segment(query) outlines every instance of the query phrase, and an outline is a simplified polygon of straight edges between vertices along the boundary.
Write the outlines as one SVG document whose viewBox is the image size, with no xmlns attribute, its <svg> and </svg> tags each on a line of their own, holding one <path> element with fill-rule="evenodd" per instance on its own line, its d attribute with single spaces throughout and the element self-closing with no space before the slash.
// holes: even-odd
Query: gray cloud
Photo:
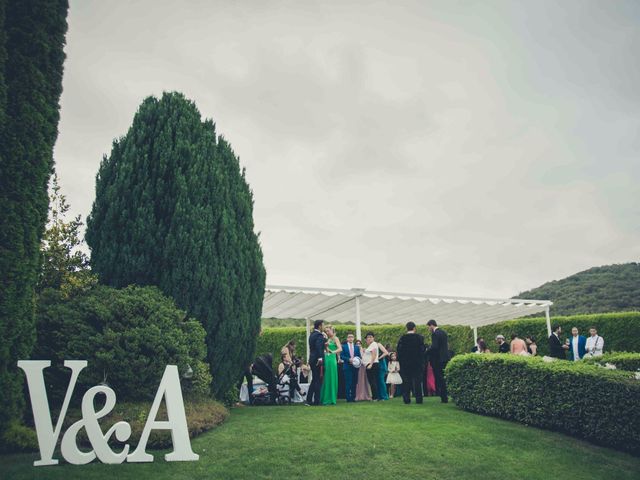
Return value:
<svg viewBox="0 0 640 480">
<path fill-rule="evenodd" d="M 640 256 L 640 216 L 639 191 L 640 69 L 636 53 L 640 48 L 640 8 L 636 2 L 404 2 L 392 4 L 364 2 L 71 2 L 60 136 L 54 153 L 63 186 L 76 213 L 87 214 L 94 196 L 94 178 L 102 155 L 109 152 L 112 139 L 125 133 L 142 98 L 168 90 L 182 90 L 233 144 L 255 193 L 255 219 L 262 238 L 269 283 L 351 287 L 464 295 L 508 295 L 594 265 L 635 260 Z"/>
</svg>

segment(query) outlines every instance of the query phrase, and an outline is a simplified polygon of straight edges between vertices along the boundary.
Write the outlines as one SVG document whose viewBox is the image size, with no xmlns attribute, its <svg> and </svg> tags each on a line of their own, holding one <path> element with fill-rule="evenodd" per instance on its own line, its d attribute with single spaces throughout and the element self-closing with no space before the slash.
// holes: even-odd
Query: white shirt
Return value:
<svg viewBox="0 0 640 480">
<path fill-rule="evenodd" d="M 604 338 L 597 335 L 595 336 L 591 336 L 587 338 L 585 347 L 586 349 L 586 353 L 595 356 L 603 356 Z"/>
<path fill-rule="evenodd" d="M 573 358 L 575 362 L 576 361 L 580 360 L 579 354 L 578 352 L 579 336 L 573 336 L 572 339 Z"/>
<path fill-rule="evenodd" d="M 364 365 L 368 365 L 373 362 L 374 364 L 379 362 L 378 344 L 376 342 L 372 342 L 367 348 L 363 356 L 363 361 L 362 359 Z"/>
</svg>

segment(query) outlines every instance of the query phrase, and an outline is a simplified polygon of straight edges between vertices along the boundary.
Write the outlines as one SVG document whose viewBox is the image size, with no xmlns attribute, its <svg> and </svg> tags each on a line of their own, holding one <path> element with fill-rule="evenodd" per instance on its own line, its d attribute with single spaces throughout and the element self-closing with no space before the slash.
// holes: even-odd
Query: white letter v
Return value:
<svg viewBox="0 0 640 480">
<path fill-rule="evenodd" d="M 64 366 L 73 370 L 58 419 L 54 430 L 52 422 L 43 374 L 43 370 L 51 365 L 51 361 L 39 360 L 20 360 L 16 365 L 25 372 L 29 391 L 40 452 L 41 459 L 34 462 L 34 466 L 54 465 L 58 464 L 58 460 L 52 458 L 54 451 L 70 401 L 79 374 L 87 365 L 87 360 L 73 360 L 64 362 Z"/>
</svg>

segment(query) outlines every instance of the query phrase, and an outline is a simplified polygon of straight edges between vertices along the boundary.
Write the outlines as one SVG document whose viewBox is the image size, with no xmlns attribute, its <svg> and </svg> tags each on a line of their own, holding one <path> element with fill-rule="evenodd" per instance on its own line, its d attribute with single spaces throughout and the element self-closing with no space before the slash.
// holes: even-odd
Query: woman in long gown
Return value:
<svg viewBox="0 0 640 480">
<path fill-rule="evenodd" d="M 388 362 L 389 350 L 384 346 L 380 343 L 378 343 L 379 348 L 380 352 L 379 359 L 379 373 L 378 384 L 379 400 L 388 400 L 389 398 L 386 385 L 386 376 L 388 372 Z"/>
<path fill-rule="evenodd" d="M 334 405 L 337 403 L 338 381 L 338 368 L 337 357 L 342 350 L 342 346 L 338 338 L 335 334 L 335 330 L 331 325 L 324 328 L 328 338 L 325 349 L 324 360 L 324 374 L 323 383 L 321 389 L 321 403 L 324 405 Z"/>
<path fill-rule="evenodd" d="M 366 373 L 366 366 L 362 363 L 357 373 L 358 377 L 355 399 L 357 401 L 371 401 L 370 387 Z M 360 348 L 362 353 L 362 342 L 357 339 L 356 344 Z"/>
<path fill-rule="evenodd" d="M 367 367 L 363 362 L 358 370 L 358 383 L 356 386 L 356 402 L 366 402 L 371 401 L 371 392 L 369 384 L 369 380 L 367 377 Z M 359 347 L 362 353 L 362 342 L 358 339 L 355 344 Z"/>
</svg>

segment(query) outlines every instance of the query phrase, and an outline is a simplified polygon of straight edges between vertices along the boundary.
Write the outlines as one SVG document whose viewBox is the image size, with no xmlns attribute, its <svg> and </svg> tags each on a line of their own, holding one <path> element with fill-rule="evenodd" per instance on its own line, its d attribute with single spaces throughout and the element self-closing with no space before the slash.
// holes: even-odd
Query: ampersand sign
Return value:
<svg viewBox="0 0 640 480">
<path fill-rule="evenodd" d="M 61 451 L 65 459 L 70 463 L 78 465 L 87 464 L 97 458 L 104 463 L 113 464 L 120 464 L 125 460 L 129 451 L 129 445 L 125 444 L 123 449 L 119 454 L 112 451 L 108 444 L 110 438 L 115 432 L 115 438 L 120 442 L 125 442 L 131 436 L 131 427 L 127 422 L 121 421 L 116 423 L 103 435 L 98 420 L 109 414 L 116 404 L 116 394 L 110 387 L 102 385 L 93 387 L 86 392 L 82 400 L 82 419 L 71 425 L 64 435 L 61 444 Z M 80 451 L 77 446 L 77 435 L 84 426 L 90 442 L 94 449 L 87 452 Z M 94 397 L 100 393 L 105 394 L 105 404 L 97 413 L 94 407 Z"/>
</svg>

